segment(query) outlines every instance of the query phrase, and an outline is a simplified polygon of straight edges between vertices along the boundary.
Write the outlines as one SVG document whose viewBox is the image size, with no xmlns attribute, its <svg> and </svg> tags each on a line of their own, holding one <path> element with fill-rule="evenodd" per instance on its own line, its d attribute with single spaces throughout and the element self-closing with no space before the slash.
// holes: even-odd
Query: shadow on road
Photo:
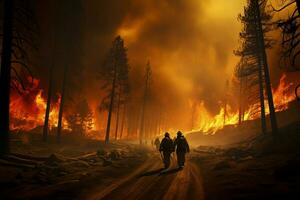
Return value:
<svg viewBox="0 0 300 200">
<path fill-rule="evenodd" d="M 176 169 L 171 169 L 166 171 L 162 171 L 159 175 L 161 176 L 162 175 L 166 175 L 176 173 L 182 170 L 182 168 L 174 168 Z"/>
<path fill-rule="evenodd" d="M 141 174 L 137 177 L 149 176 L 156 175 L 156 174 L 160 174 L 162 171 L 163 170 L 165 169 L 163 168 L 159 168 L 161 169 L 152 170 Z"/>
<path fill-rule="evenodd" d="M 166 175 L 176 173 L 182 170 L 181 168 L 177 168 L 166 170 L 163 169 L 165 168 L 161 168 L 159 169 L 148 171 L 137 176 L 139 178 L 146 176 L 150 176 L 157 175 L 161 176 L 162 175 Z"/>
</svg>

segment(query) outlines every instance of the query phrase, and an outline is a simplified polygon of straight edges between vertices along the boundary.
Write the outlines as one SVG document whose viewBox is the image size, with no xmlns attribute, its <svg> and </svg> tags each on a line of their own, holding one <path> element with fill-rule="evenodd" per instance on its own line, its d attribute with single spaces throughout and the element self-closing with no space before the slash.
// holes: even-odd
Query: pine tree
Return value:
<svg viewBox="0 0 300 200">
<path fill-rule="evenodd" d="M 270 30 L 268 25 L 272 17 L 266 10 L 266 0 L 248 0 L 247 5 L 244 10 L 244 15 L 239 15 L 239 20 L 244 24 L 243 31 L 239 34 L 242 42 L 241 46 L 239 50 L 235 51 L 235 54 L 241 57 L 241 60 L 237 67 L 236 74 L 240 80 L 245 79 L 247 80 L 247 84 L 244 84 L 244 87 L 253 88 L 258 86 L 258 94 L 260 102 L 261 124 L 263 133 L 266 133 L 266 122 L 264 102 L 265 100 L 265 90 L 267 95 L 267 99 L 269 104 L 270 116 L 273 134 L 277 132 L 277 125 L 274 108 L 269 73 L 268 64 L 266 54 L 266 48 L 271 48 L 273 40 L 269 39 L 266 35 Z M 248 94 L 252 94 L 248 98 L 256 99 L 257 95 L 257 90 L 253 90 L 256 92 Z"/>
<path fill-rule="evenodd" d="M 101 79 L 105 80 L 105 85 L 109 91 L 108 90 L 109 95 L 108 118 L 105 139 L 105 143 L 109 143 L 111 123 L 112 113 L 114 108 L 115 100 L 116 96 L 122 85 L 122 83 L 128 81 L 129 67 L 127 55 L 127 50 L 124 45 L 124 40 L 119 36 L 117 36 L 113 43 L 111 48 L 107 56 L 103 65 L 100 69 L 100 75 Z"/>
</svg>

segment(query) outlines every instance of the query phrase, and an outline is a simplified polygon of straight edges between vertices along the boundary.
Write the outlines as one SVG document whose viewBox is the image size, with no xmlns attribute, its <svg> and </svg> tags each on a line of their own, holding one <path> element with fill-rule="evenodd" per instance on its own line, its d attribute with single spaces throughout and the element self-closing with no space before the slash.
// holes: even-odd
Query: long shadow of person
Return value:
<svg viewBox="0 0 300 200">
<path fill-rule="evenodd" d="M 182 168 L 173 168 L 175 169 L 171 169 L 166 171 L 161 171 L 159 174 L 159 176 L 163 175 L 167 175 L 171 174 L 176 173 L 182 170 Z"/>
<path fill-rule="evenodd" d="M 148 171 L 139 175 L 137 176 L 139 177 L 148 176 L 157 175 L 155 174 L 160 174 L 162 171 L 163 170 L 165 169 L 163 168 L 158 169 L 149 171 Z"/>
</svg>

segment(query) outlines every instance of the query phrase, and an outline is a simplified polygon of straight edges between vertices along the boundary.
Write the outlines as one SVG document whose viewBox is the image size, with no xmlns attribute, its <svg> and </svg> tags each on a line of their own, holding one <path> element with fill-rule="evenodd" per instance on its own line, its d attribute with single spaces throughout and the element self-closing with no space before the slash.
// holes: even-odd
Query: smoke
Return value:
<svg viewBox="0 0 300 200">
<path fill-rule="evenodd" d="M 84 68 L 82 74 L 83 78 L 80 82 L 86 97 L 95 109 L 99 103 L 103 95 L 101 91 L 101 83 L 97 80 L 96 75 L 113 40 L 118 34 L 124 38 L 128 51 L 129 63 L 131 67 L 131 89 L 133 93 L 133 102 L 137 103 L 135 110 L 141 109 L 139 103 L 142 95 L 145 66 L 149 59 L 153 71 L 152 78 L 152 92 L 161 109 L 165 110 L 170 123 L 175 128 L 185 128 L 190 124 L 191 114 L 191 108 L 190 101 L 203 102 L 207 110 L 213 114 L 219 111 L 220 102 L 224 98 L 227 91 L 226 82 L 231 81 L 234 68 L 239 59 L 233 55 L 233 50 L 238 47 L 238 35 L 241 29 L 241 25 L 237 20 L 238 14 L 242 12 L 246 1 L 228 0 L 209 0 L 205 1 L 193 0 L 112 0 L 108 1 L 100 0 L 82 0 L 83 17 L 82 22 L 82 36 L 76 41 L 82 53 L 80 62 Z M 42 11 L 49 7 L 51 0 L 47 3 L 40 4 L 40 18 L 47 18 L 47 12 Z M 72 15 L 76 15 L 76 11 L 69 7 L 69 11 Z M 272 58 L 271 65 L 276 63 Z M 44 27 L 45 33 L 48 27 Z"/>
<path fill-rule="evenodd" d="M 237 60 L 232 53 L 237 46 L 240 24 L 236 21 L 238 13 L 242 11 L 243 2 L 232 0 L 203 1 L 191 0 L 169 0 L 165 1 L 155 0 L 121 0 L 105 1 L 89 0 L 84 3 L 86 19 L 85 27 L 86 31 L 85 43 L 85 65 L 89 68 L 90 72 L 95 71 L 101 66 L 101 61 L 115 36 L 120 34 L 124 39 L 128 50 L 130 66 L 131 66 L 132 90 L 138 92 L 142 83 L 144 70 L 147 60 L 150 60 L 153 72 L 153 83 L 152 88 L 155 94 L 161 97 L 162 106 L 168 110 L 168 115 L 174 119 L 173 123 L 176 123 L 183 127 L 190 122 L 190 109 L 189 100 L 194 99 L 198 101 L 204 101 L 206 107 L 213 113 L 219 110 L 219 102 L 224 96 L 224 86 L 226 81 L 231 78 L 231 74 Z"/>
</svg>

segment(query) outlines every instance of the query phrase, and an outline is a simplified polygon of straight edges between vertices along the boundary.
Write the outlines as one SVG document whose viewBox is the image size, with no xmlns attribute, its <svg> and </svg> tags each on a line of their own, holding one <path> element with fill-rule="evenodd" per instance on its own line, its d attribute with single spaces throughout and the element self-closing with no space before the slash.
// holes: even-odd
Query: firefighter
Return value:
<svg viewBox="0 0 300 200">
<path fill-rule="evenodd" d="M 183 135 L 181 131 L 178 131 L 177 133 L 177 137 L 174 143 L 174 147 L 176 148 L 177 161 L 179 169 L 184 167 L 185 159 L 185 154 L 190 152 L 188 151 L 190 151 L 188 143 L 186 139 Z"/>
<path fill-rule="evenodd" d="M 172 139 L 170 137 L 169 133 L 167 132 L 166 131 L 165 136 L 162 140 L 160 146 L 159 151 L 163 153 L 163 160 L 165 168 L 166 169 L 170 166 L 170 162 L 171 154 L 174 150 L 174 147 Z"/>
</svg>

